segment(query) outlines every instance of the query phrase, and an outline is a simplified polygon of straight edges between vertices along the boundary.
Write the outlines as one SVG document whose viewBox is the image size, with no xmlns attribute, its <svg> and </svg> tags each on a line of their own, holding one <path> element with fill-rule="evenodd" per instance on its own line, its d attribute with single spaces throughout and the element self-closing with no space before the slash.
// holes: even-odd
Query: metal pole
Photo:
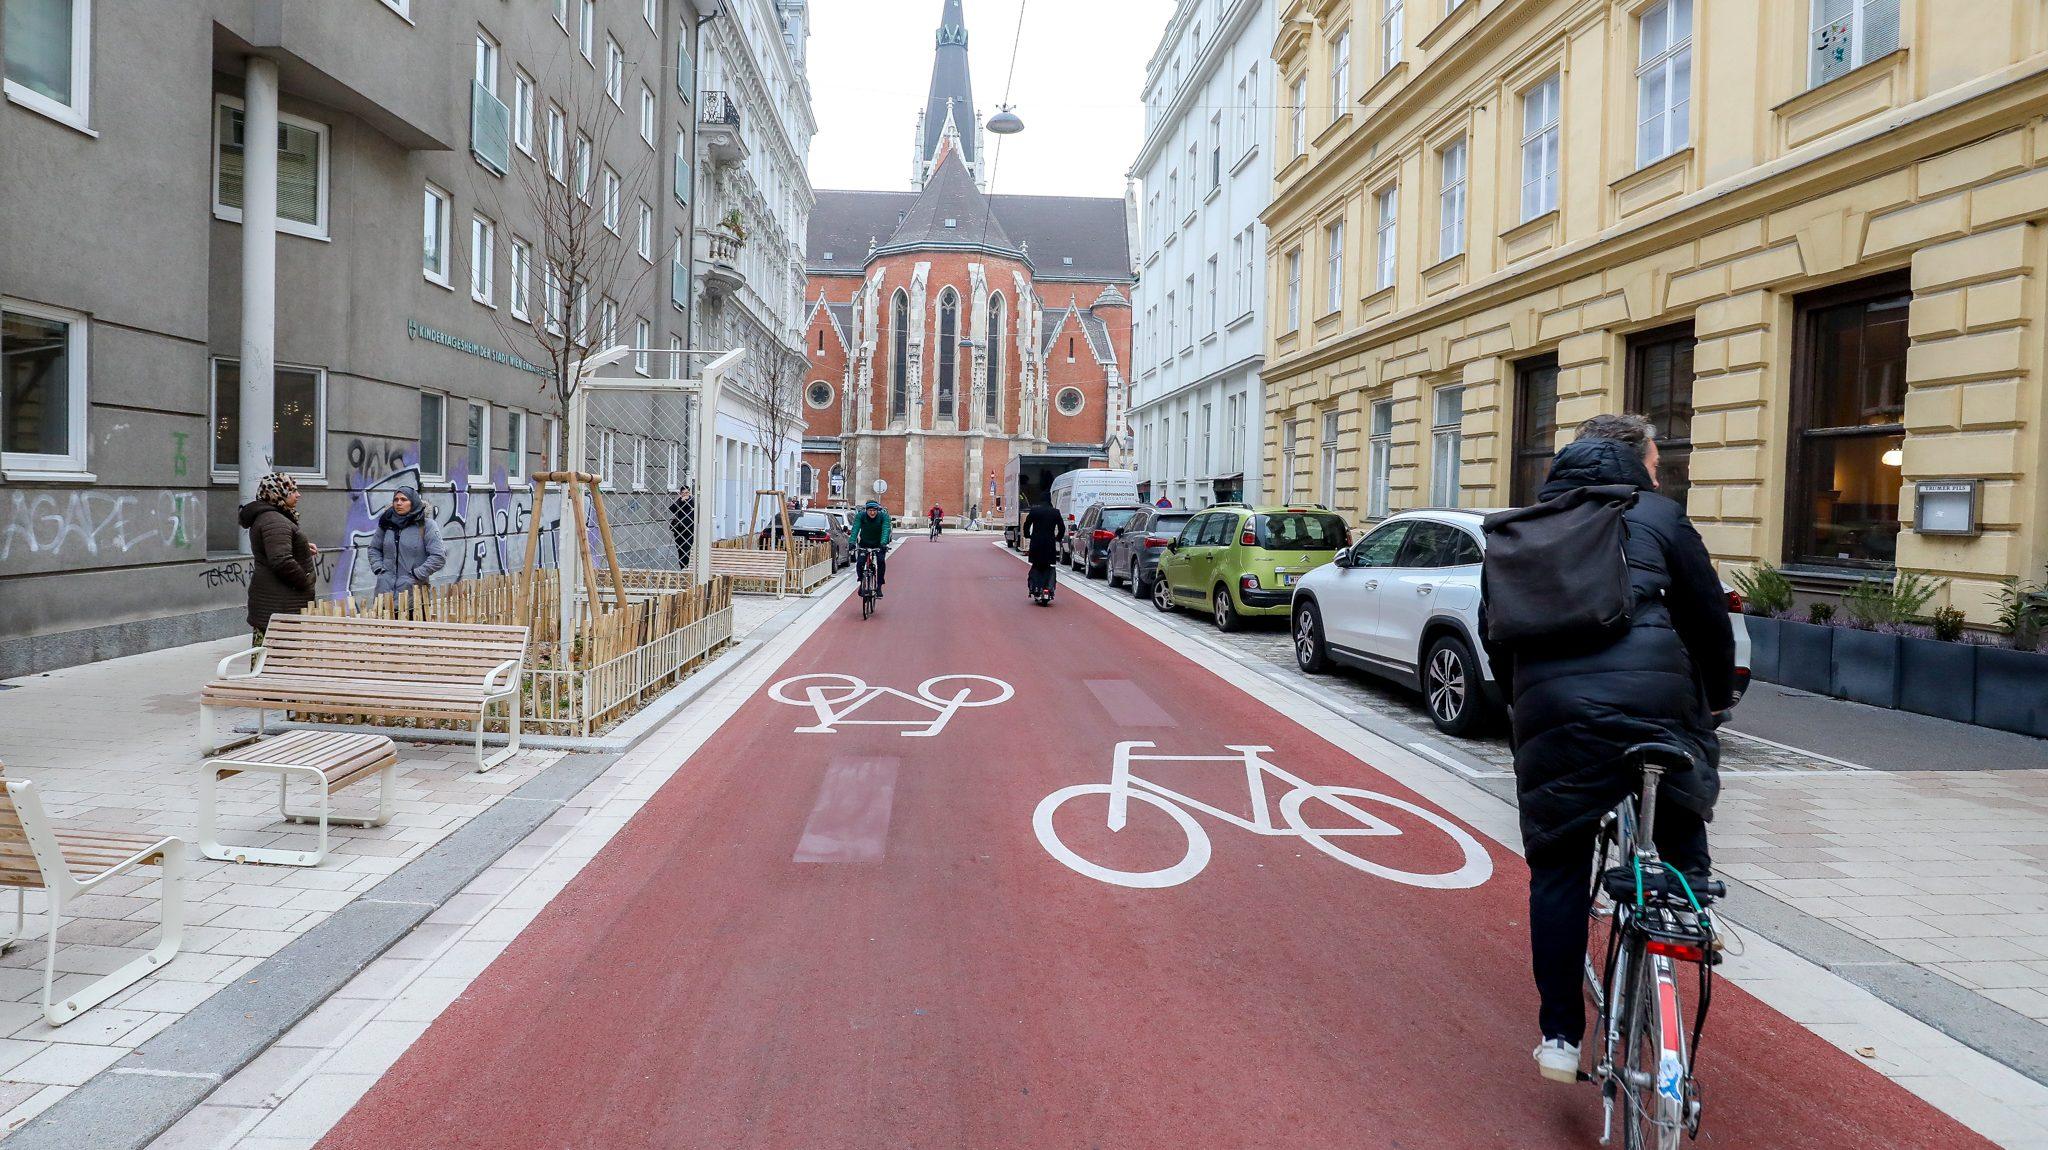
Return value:
<svg viewBox="0 0 2048 1150">
<path fill-rule="evenodd" d="M 274 412 L 279 79 L 275 61 L 253 56 L 246 61 L 244 125 L 239 396 L 238 486 L 241 503 L 255 501 L 258 482 L 271 468 L 274 458 Z"/>
</svg>

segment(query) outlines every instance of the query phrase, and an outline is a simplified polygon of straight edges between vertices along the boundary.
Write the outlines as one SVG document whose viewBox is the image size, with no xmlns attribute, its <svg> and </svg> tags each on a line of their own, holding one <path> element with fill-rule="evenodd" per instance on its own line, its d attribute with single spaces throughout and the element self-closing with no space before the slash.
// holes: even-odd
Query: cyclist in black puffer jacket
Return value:
<svg viewBox="0 0 2048 1150">
<path fill-rule="evenodd" d="M 1488 643 L 1488 661 L 1513 707 L 1512 722 L 1521 828 L 1531 875 L 1531 935 L 1543 1041 L 1535 1055 L 1546 1078 L 1573 1081 L 1586 1019 L 1579 978 L 1587 944 L 1591 865 L 1599 819 L 1639 785 L 1624 757 L 1629 746 L 1649 742 L 1671 743 L 1692 753 L 1694 770 L 1666 774 L 1655 834 L 1662 855 L 1689 873 L 1704 875 L 1710 866 L 1705 826 L 1719 793 L 1717 715 L 1734 705 L 1734 639 L 1724 592 L 1706 547 L 1677 502 L 1655 492 L 1656 446 L 1650 421 L 1635 415 L 1602 415 L 1581 426 L 1576 440 L 1557 453 L 1540 499 L 1577 487 L 1627 484 L 1642 492 L 1625 516 L 1633 607 L 1629 632 L 1605 647 L 1588 652 L 1511 651 Z"/>
</svg>

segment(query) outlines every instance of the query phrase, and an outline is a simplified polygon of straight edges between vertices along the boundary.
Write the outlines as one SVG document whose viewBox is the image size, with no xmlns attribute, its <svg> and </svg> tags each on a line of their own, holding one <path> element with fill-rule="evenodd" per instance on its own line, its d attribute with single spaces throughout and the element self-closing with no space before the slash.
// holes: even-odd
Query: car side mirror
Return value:
<svg viewBox="0 0 2048 1150">
<path fill-rule="evenodd" d="M 1167 543 L 1167 548 L 1169 552 L 1178 552 L 1181 548 L 1181 540 L 1177 537 Z"/>
<path fill-rule="evenodd" d="M 1336 567 L 1343 569 L 1350 569 L 1353 565 L 1352 554 L 1349 548 L 1344 548 L 1336 552 L 1333 562 Z"/>
</svg>

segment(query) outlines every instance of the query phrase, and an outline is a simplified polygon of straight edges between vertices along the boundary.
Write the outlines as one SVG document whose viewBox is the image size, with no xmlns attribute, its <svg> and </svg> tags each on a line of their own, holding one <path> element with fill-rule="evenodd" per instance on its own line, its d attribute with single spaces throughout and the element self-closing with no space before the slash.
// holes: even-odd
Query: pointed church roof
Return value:
<svg viewBox="0 0 2048 1150">
<path fill-rule="evenodd" d="M 974 162 L 976 128 L 979 122 L 973 102 L 968 54 L 968 41 L 961 0 L 943 0 L 941 23 L 935 37 L 935 55 L 923 125 L 921 158 L 931 162 L 939 147 L 949 116 L 958 130 L 965 159 Z"/>
<path fill-rule="evenodd" d="M 995 217 L 989 199 L 977 187 L 956 146 L 943 145 L 935 169 L 897 227 L 875 251 L 876 256 L 911 249 L 984 249 L 1023 260 L 1023 254 Z"/>
<path fill-rule="evenodd" d="M 1091 311 L 1107 306 L 1114 306 L 1131 307 L 1130 300 L 1116 285 L 1112 284 L 1105 288 L 1089 307 Z"/>
</svg>

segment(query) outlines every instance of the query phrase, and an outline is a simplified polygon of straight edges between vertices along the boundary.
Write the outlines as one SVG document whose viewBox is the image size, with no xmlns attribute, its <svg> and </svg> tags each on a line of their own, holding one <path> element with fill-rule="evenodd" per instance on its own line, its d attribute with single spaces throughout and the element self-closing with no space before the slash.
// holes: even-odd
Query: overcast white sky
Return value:
<svg viewBox="0 0 2048 1150">
<path fill-rule="evenodd" d="M 1146 63 L 1174 8 L 1172 0 L 964 0 L 975 102 L 985 120 L 1001 102 L 1022 3 L 1023 26 L 1010 100 L 1027 125 L 1025 133 L 987 139 L 996 165 L 994 191 L 1002 193 L 1120 195 L 1143 131 L 1142 88 Z M 809 71 L 819 132 L 812 143 L 810 176 L 815 187 L 908 190 L 915 119 L 926 98 L 942 0 L 812 0 Z"/>
</svg>

